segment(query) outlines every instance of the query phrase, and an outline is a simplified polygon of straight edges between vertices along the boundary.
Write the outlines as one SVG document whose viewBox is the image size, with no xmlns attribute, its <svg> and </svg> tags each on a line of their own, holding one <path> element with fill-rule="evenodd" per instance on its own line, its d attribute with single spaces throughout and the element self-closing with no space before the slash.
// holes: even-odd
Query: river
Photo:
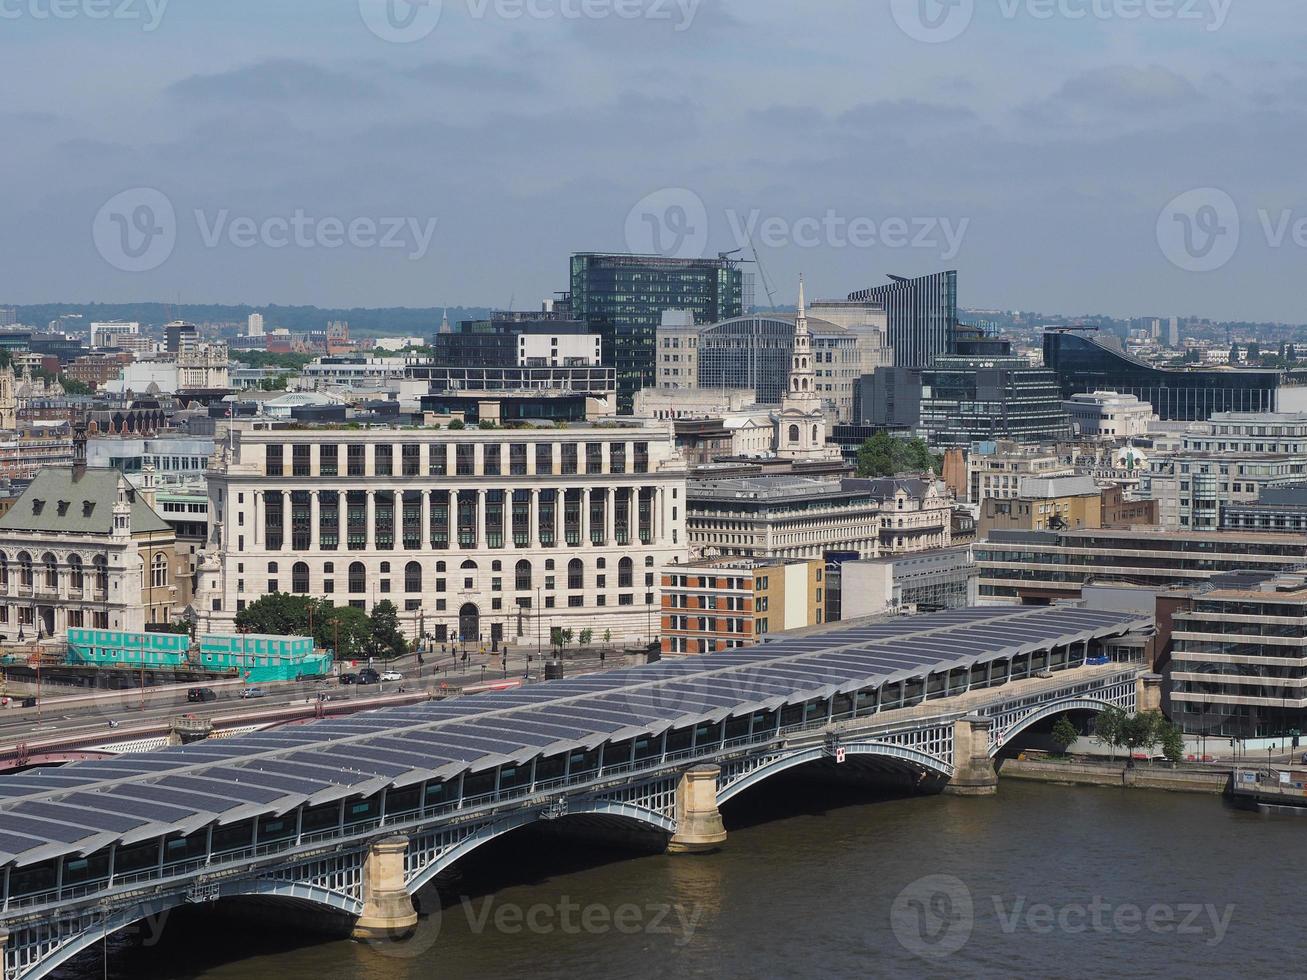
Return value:
<svg viewBox="0 0 1307 980">
<path fill-rule="evenodd" d="M 460 875 L 440 886 L 439 911 L 428 911 L 414 939 L 380 948 L 290 932 L 251 920 L 219 920 L 203 909 L 165 921 L 156 940 L 110 943 L 106 975 L 124 980 L 577 980 L 578 977 L 1275 977 L 1300 971 L 1307 823 L 1228 808 L 1217 797 L 1002 781 L 996 798 L 871 797 L 864 791 L 782 779 L 737 798 L 725 812 L 730 838 L 723 851 L 706 857 L 598 852 L 524 830 L 465 859 Z M 105 975 L 103 951 L 94 949 L 58 975 L 85 980 Z M 436 909 L 436 893 L 424 893 L 426 910 Z"/>
</svg>

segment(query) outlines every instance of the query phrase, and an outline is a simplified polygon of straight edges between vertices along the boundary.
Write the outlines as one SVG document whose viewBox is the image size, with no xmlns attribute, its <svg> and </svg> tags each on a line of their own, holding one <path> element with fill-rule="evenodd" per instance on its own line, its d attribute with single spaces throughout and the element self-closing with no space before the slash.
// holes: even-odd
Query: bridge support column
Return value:
<svg viewBox="0 0 1307 980">
<path fill-rule="evenodd" d="M 1151 711 L 1161 711 L 1163 676 L 1158 674 L 1151 673 L 1138 676 L 1136 683 L 1136 710 L 1140 713 Z"/>
<path fill-rule="evenodd" d="M 411 897 L 405 887 L 404 860 L 409 841 L 406 837 L 396 836 L 379 841 L 373 845 L 365 861 L 363 871 L 363 889 L 364 911 L 354 925 L 352 934 L 355 939 L 365 941 L 394 941 L 408 937 L 416 927 L 418 916 Z"/>
<path fill-rule="evenodd" d="M 998 779 L 989 751 L 989 734 L 994 719 L 973 714 L 955 722 L 954 745 L 955 774 L 942 791 L 947 794 L 966 796 L 996 795 Z"/>
<path fill-rule="evenodd" d="M 688 771 L 683 776 L 676 790 L 676 816 L 677 830 L 669 842 L 667 852 L 673 854 L 706 853 L 720 848 L 727 836 L 717 804 L 717 783 L 722 771 L 717 766 L 702 766 Z"/>
</svg>

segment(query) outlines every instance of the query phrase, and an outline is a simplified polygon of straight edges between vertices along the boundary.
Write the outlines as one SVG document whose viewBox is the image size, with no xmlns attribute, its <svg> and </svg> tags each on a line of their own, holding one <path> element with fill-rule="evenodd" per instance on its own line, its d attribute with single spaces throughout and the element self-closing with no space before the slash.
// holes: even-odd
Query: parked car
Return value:
<svg viewBox="0 0 1307 980">
<path fill-rule="evenodd" d="M 384 682 L 392 682 L 401 681 L 404 679 L 402 673 L 395 671 L 386 671 L 381 673 L 380 680 Z"/>
<path fill-rule="evenodd" d="M 382 680 L 381 676 L 375 669 L 369 668 L 363 668 L 358 672 L 357 679 L 357 684 L 364 685 L 378 684 Z"/>
<path fill-rule="evenodd" d="M 193 688 L 188 690 L 187 695 L 188 702 L 193 703 L 202 703 L 214 701 L 218 700 L 218 695 L 212 689 L 206 688 Z"/>
<path fill-rule="evenodd" d="M 356 685 L 359 681 L 358 675 L 354 673 L 343 673 L 339 675 L 339 683 L 342 685 Z"/>
<path fill-rule="evenodd" d="M 262 698 L 267 696 L 267 692 L 263 689 L 259 687 L 251 687 L 243 690 L 239 696 L 243 699 L 249 699 Z"/>
</svg>

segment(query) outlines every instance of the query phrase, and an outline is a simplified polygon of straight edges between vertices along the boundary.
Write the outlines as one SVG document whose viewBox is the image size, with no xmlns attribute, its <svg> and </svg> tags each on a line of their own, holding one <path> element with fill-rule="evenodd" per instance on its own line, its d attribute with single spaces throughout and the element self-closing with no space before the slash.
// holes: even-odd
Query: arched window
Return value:
<svg viewBox="0 0 1307 980">
<path fill-rule="evenodd" d="M 153 586 L 157 588 L 166 586 L 168 583 L 168 566 L 166 557 L 164 553 L 160 552 L 155 554 L 152 563 L 152 578 Z"/>
<path fill-rule="evenodd" d="M 0 552 L 0 591 L 8 591 L 10 583 L 8 554 Z"/>
<path fill-rule="evenodd" d="M 619 571 L 618 580 L 619 588 L 631 588 L 633 583 L 633 561 L 628 557 L 623 557 L 619 563 Z"/>
<path fill-rule="evenodd" d="M 423 576 L 422 567 L 420 563 L 416 561 L 410 561 L 405 568 L 405 592 L 412 594 L 421 593 L 423 588 Z"/>
<path fill-rule="evenodd" d="M 46 589 L 52 591 L 57 591 L 58 587 L 58 565 L 56 557 L 51 553 L 47 552 L 42 556 L 43 572 L 43 584 Z"/>
<path fill-rule="evenodd" d="M 308 564 L 304 562 L 296 562 L 292 568 L 292 592 L 301 595 L 307 595 L 310 590 L 310 572 Z"/>
<path fill-rule="evenodd" d="M 93 560 L 94 588 L 97 593 L 103 594 L 107 594 L 108 590 L 108 584 L 107 561 L 106 557 L 102 555 L 97 555 Z"/>
<path fill-rule="evenodd" d="M 69 558 L 70 589 L 74 592 L 79 593 L 83 591 L 85 586 L 84 577 L 84 567 L 83 562 L 80 556 L 73 554 Z"/>
<path fill-rule="evenodd" d="M 19 587 L 25 589 L 31 589 L 33 585 L 33 574 L 32 559 L 30 554 L 24 551 L 19 553 L 18 557 L 19 571 Z"/>
<path fill-rule="evenodd" d="M 798 444 L 800 437 L 799 428 L 796 424 L 789 427 L 789 442 L 792 444 Z"/>
<path fill-rule="evenodd" d="M 519 591 L 526 591 L 532 589 L 532 567 L 530 562 L 524 559 L 517 562 L 515 569 L 515 588 Z"/>
<path fill-rule="evenodd" d="M 476 571 L 478 567 L 477 563 L 469 559 L 464 561 L 459 568 L 464 571 Z"/>
<path fill-rule="evenodd" d="M 572 590 L 579 590 L 584 588 L 584 569 L 583 562 L 579 559 L 572 559 L 568 565 L 568 588 Z"/>
<path fill-rule="evenodd" d="M 348 575 L 348 588 L 350 593 L 357 594 L 363 594 L 366 590 L 366 573 L 365 566 L 360 562 L 352 562 L 349 568 Z"/>
</svg>

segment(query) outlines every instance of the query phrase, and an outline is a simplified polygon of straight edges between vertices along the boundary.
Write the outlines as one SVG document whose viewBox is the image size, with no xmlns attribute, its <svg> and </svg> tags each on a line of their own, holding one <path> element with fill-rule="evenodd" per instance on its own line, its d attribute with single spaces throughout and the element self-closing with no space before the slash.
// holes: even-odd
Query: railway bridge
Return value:
<svg viewBox="0 0 1307 980">
<path fill-rule="evenodd" d="M 488 842 L 530 824 L 585 818 L 578 826 L 659 834 L 671 853 L 711 852 L 727 839 L 719 806 L 780 773 L 810 764 L 862 775 L 892 773 L 926 790 L 982 795 L 996 791 L 995 757 L 1028 727 L 1063 712 L 1151 708 L 1160 703 L 1160 679 L 1147 673 L 1139 655 L 1153 622 L 1137 614 L 1067 606 L 1037 609 L 975 608 L 838 628 L 747 648 L 459 699 L 404 706 L 237 737 L 0 777 L 0 921 L 4 980 L 36 980 L 108 935 L 182 905 L 248 897 L 331 912 L 361 940 L 402 939 L 419 921 L 413 896 L 457 861 Z"/>
</svg>

